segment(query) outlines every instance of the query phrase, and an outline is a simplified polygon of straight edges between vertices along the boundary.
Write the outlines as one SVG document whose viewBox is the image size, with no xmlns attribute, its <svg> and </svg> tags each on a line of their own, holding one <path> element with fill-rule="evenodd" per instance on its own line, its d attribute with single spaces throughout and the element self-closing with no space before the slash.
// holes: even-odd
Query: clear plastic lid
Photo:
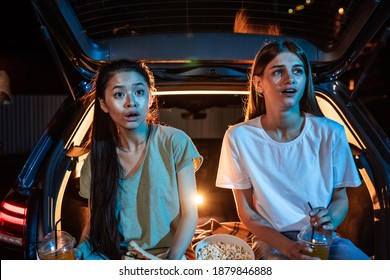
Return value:
<svg viewBox="0 0 390 280">
<path fill-rule="evenodd" d="M 325 230 L 321 227 L 313 227 L 311 224 L 304 226 L 298 235 L 298 240 L 303 241 L 314 244 L 321 245 L 328 245 L 332 243 L 333 241 L 332 232 L 327 230 Z"/>
<path fill-rule="evenodd" d="M 67 251 L 73 249 L 76 243 L 76 239 L 68 233 L 65 231 L 60 230 L 58 231 L 53 231 L 46 235 L 41 243 L 37 253 L 41 256 L 51 252 L 60 251 Z"/>
</svg>

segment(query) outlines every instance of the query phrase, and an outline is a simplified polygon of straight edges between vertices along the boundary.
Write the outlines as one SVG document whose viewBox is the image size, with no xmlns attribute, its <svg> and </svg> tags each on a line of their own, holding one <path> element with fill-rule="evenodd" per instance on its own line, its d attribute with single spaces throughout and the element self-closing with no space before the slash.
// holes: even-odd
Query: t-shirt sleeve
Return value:
<svg viewBox="0 0 390 280">
<path fill-rule="evenodd" d="M 240 156 L 236 141 L 234 132 L 230 128 L 225 133 L 222 144 L 217 175 L 216 182 L 216 187 L 235 189 L 246 189 L 252 186 L 245 170 L 240 162 Z"/>
<path fill-rule="evenodd" d="M 359 174 L 348 143 L 343 126 L 339 126 L 341 127 L 337 130 L 336 136 L 334 140 L 334 147 L 332 151 L 333 161 L 334 188 L 347 187 L 353 187 L 360 186 L 362 182 L 361 181 Z"/>
<path fill-rule="evenodd" d="M 90 159 L 90 155 L 88 155 L 86 159 L 84 161 L 83 165 L 81 169 L 80 176 L 80 188 L 79 195 L 84 198 L 89 199 L 90 197 L 91 174 L 91 168 Z"/>
<path fill-rule="evenodd" d="M 177 130 L 174 137 L 173 146 L 174 156 L 176 164 L 176 168 L 177 172 L 184 168 L 189 164 L 194 164 L 195 172 L 199 169 L 203 161 L 203 157 L 199 153 L 190 137 L 181 130 Z"/>
</svg>

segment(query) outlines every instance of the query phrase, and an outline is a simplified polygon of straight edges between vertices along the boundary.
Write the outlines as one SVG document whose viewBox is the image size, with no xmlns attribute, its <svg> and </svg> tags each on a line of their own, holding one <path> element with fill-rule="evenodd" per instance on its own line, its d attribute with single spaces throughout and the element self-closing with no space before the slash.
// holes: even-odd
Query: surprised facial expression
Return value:
<svg viewBox="0 0 390 280">
<path fill-rule="evenodd" d="M 288 109 L 292 107 L 299 106 L 299 102 L 305 90 L 307 77 L 306 76 L 304 66 L 299 57 L 292 53 L 284 52 L 276 56 L 266 67 L 262 77 L 256 76 L 253 79 L 254 84 L 260 92 L 262 92 L 266 101 L 267 106 L 279 106 L 283 109 Z"/>
<path fill-rule="evenodd" d="M 152 104 L 152 97 L 149 91 L 149 88 L 147 83 L 142 75 L 134 71 L 128 72 L 119 72 L 113 75 L 111 79 L 108 82 L 105 91 L 105 99 L 100 101 L 100 107 L 106 114 L 107 112 L 120 130 L 122 128 L 127 129 L 135 129 L 146 123 L 146 119 L 149 109 Z"/>
</svg>

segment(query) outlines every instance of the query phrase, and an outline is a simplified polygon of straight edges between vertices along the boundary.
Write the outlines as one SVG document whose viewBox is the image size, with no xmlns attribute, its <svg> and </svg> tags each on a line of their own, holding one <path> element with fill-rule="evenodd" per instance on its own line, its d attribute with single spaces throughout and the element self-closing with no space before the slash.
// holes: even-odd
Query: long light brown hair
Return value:
<svg viewBox="0 0 390 280">
<path fill-rule="evenodd" d="M 257 54 L 252 65 L 249 80 L 249 95 L 245 103 L 244 109 L 245 115 L 245 120 L 249 120 L 266 113 L 265 98 L 257 92 L 253 83 L 253 77 L 256 76 L 262 77 L 264 75 L 264 71 L 267 65 L 280 53 L 287 52 L 295 54 L 303 63 L 306 77 L 306 84 L 304 93 L 299 103 L 301 111 L 307 112 L 319 116 L 323 116 L 316 99 L 315 94 L 310 64 L 304 52 L 295 42 L 286 40 L 279 40 L 275 41 L 269 42 L 260 49 Z"/>
</svg>

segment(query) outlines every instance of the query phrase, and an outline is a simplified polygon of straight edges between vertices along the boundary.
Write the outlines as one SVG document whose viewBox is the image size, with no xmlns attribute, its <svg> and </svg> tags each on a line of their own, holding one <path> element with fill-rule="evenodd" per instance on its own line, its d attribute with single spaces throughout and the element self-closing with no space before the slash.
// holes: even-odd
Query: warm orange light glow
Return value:
<svg viewBox="0 0 390 280">
<path fill-rule="evenodd" d="M 338 13 L 341 15 L 343 15 L 345 12 L 344 8 L 340 7 L 342 8 L 339 8 Z"/>
<path fill-rule="evenodd" d="M 24 207 L 20 207 L 10 204 L 6 202 L 4 202 L 2 206 L 3 208 L 4 209 L 5 209 L 14 213 L 20 214 L 23 215 L 25 214 L 25 209 Z"/>
<path fill-rule="evenodd" d="M 303 5 L 296 5 L 295 9 L 296 11 L 300 11 L 304 9 L 306 7 Z"/>
<path fill-rule="evenodd" d="M 203 196 L 199 195 L 198 194 L 195 198 L 195 201 L 197 205 L 203 204 L 204 200 Z"/>
<path fill-rule="evenodd" d="M 352 80 L 349 80 L 349 90 L 352 90 L 350 91 L 354 90 L 355 84 L 354 80 L 350 79 Z"/>
<path fill-rule="evenodd" d="M 270 25 L 265 23 L 262 27 L 259 22 L 254 23 L 250 22 L 250 18 L 246 14 L 245 9 L 241 9 L 239 10 L 238 10 L 235 17 L 234 26 L 234 32 L 237 33 L 261 34 L 276 35 L 281 35 L 280 27 L 279 26 L 274 24 Z"/>
</svg>

